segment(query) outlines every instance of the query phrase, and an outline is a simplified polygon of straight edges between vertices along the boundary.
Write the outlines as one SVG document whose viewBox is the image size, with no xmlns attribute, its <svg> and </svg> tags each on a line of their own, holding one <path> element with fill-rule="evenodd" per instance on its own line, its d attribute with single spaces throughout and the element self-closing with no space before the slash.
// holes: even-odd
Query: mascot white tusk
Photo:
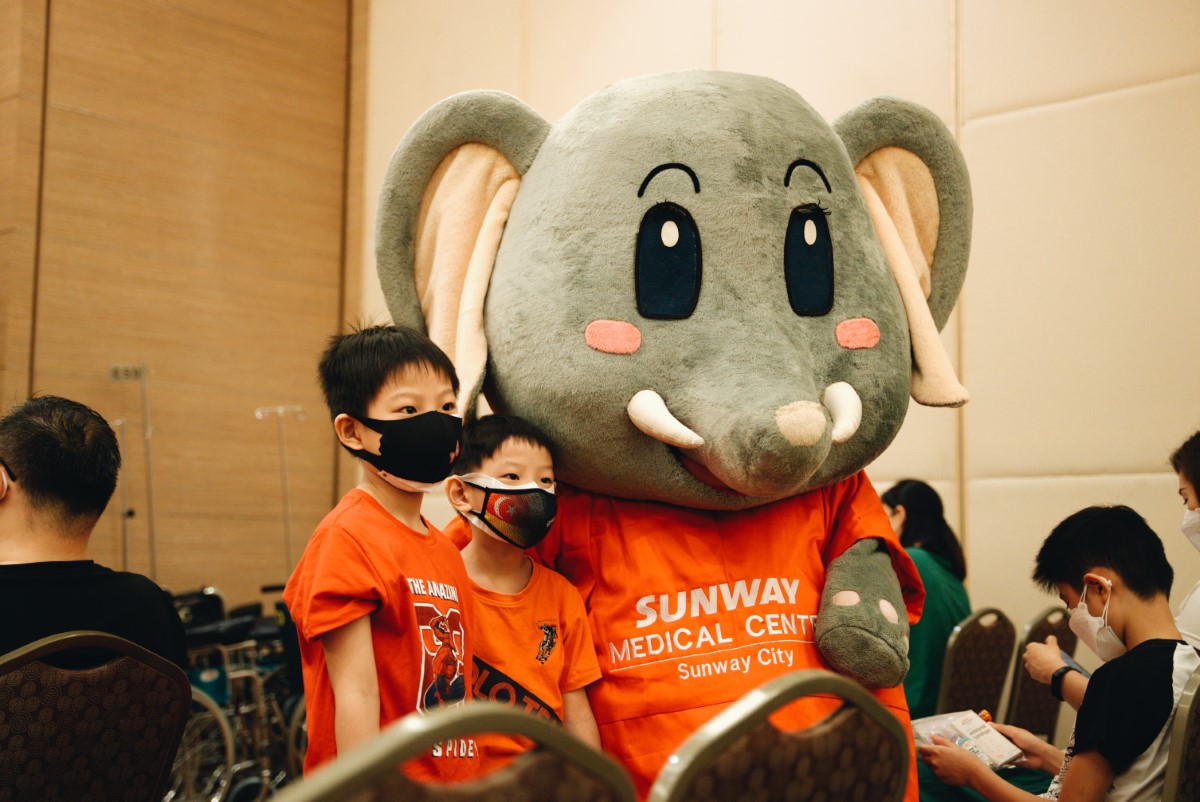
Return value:
<svg viewBox="0 0 1200 802">
<path fill-rule="evenodd" d="M 703 438 L 676 419 L 668 409 L 662 397 L 654 390 L 641 390 L 632 397 L 627 406 L 628 415 L 636 427 L 647 435 L 670 445 L 685 449 L 695 449 L 704 445 Z"/>
</svg>

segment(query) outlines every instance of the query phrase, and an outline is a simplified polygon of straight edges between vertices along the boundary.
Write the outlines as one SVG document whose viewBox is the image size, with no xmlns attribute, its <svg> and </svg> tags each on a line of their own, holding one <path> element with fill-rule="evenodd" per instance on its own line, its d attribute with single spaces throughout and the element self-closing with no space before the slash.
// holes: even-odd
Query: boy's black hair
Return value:
<svg viewBox="0 0 1200 802">
<path fill-rule="evenodd" d="M 113 494 L 121 464 L 121 457 L 116 435 L 105 419 L 92 409 L 78 402 L 51 395 L 32 397 L 11 409 L 0 421 L 0 457 L 14 482 L 18 483 L 33 510 L 55 514 L 61 523 L 75 527 L 91 527 L 103 512 Z"/>
<path fill-rule="evenodd" d="M 1159 594 L 1169 596 L 1173 580 L 1173 570 L 1166 557 L 1161 540 L 1141 515 L 1126 506 L 1092 506 L 1076 512 L 1057 525 L 1042 545 L 1036 557 L 1033 579 L 1044 591 L 1055 592 L 1057 583 L 1064 583 L 1081 593 L 1083 575 L 1097 567 L 1106 568 L 1118 574 L 1134 594 L 1143 599 L 1150 599 Z"/>
<path fill-rule="evenodd" d="M 425 335 L 411 328 L 390 325 L 370 327 L 331 337 L 327 348 L 320 359 L 318 370 L 321 386 L 332 418 L 344 413 L 359 419 L 367 416 L 367 408 L 383 387 L 398 371 L 414 366 L 428 369 L 448 379 L 455 394 L 459 392 L 459 381 L 453 364 L 443 351 Z"/>
<path fill-rule="evenodd" d="M 892 508 L 902 506 L 906 514 L 899 538 L 901 545 L 906 548 L 917 546 L 944 559 L 949 564 L 951 573 L 961 581 L 965 579 L 966 571 L 965 558 L 960 544 L 952 529 L 945 520 L 943 503 L 936 490 L 926 483 L 915 479 L 902 479 L 881 495 L 882 502 Z"/>
<path fill-rule="evenodd" d="M 544 448 L 554 458 L 556 449 L 548 436 L 537 427 L 523 418 L 509 415 L 487 415 L 467 424 L 463 431 L 460 449 L 451 469 L 452 475 L 461 475 L 478 470 L 484 461 L 493 456 L 503 443 L 514 438 Z"/>
<path fill-rule="evenodd" d="M 1169 461 L 1173 469 L 1185 479 L 1195 491 L 1200 492 L 1200 430 L 1193 434 L 1171 454 Z"/>
</svg>

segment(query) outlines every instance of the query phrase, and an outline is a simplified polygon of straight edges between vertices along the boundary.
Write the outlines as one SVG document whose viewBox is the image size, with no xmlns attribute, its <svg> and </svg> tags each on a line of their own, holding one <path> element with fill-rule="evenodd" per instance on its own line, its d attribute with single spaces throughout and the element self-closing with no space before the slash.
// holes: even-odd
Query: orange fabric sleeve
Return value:
<svg viewBox="0 0 1200 802">
<path fill-rule="evenodd" d="M 294 574 L 294 587 L 290 587 L 285 600 L 304 637 L 313 641 L 326 633 L 370 613 L 387 603 L 386 585 L 357 541 L 342 528 L 336 527 L 318 532 L 309 544 Z"/>
</svg>

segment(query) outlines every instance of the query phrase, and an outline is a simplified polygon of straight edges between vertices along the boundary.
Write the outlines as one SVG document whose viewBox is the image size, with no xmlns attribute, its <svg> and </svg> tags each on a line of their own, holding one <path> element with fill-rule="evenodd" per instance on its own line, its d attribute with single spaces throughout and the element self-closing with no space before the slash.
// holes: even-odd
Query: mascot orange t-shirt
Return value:
<svg viewBox="0 0 1200 802">
<path fill-rule="evenodd" d="M 600 496 L 558 485 L 559 516 L 548 537 L 537 549 L 541 558 L 573 582 L 585 600 L 603 678 L 588 689 L 604 748 L 629 769 L 643 797 L 668 756 L 693 732 L 732 701 L 781 674 L 805 668 L 827 668 L 816 648 L 813 629 L 825 580 L 825 567 L 860 539 L 880 538 L 887 544 L 905 599 L 910 623 L 919 617 L 924 594 L 914 566 L 896 539 L 873 487 L 862 472 L 836 484 L 763 506 L 740 511 L 710 511 Z M 822 718 L 839 704 L 833 699 L 807 699 L 787 707 L 773 719 L 782 728 L 799 728 Z M 909 720 L 902 687 L 875 691 L 875 695 L 907 727 Z M 910 793 L 915 800 L 915 771 Z"/>
</svg>

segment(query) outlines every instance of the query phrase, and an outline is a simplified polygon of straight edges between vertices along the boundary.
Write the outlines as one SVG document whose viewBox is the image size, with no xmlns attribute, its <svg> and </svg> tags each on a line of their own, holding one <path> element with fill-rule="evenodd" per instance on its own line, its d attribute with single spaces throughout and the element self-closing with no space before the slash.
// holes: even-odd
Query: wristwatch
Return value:
<svg viewBox="0 0 1200 802">
<path fill-rule="evenodd" d="M 1051 678 L 1049 688 L 1051 694 L 1059 701 L 1064 701 L 1062 690 L 1062 683 L 1066 674 L 1070 672 L 1077 671 L 1077 669 L 1069 665 L 1064 665 L 1055 671 Z"/>
</svg>

